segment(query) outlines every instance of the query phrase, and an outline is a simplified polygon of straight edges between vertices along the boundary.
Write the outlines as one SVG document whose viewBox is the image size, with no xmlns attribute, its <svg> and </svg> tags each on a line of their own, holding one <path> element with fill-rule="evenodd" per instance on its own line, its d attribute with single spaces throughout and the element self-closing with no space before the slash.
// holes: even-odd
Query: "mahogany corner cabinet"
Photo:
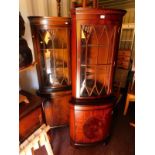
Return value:
<svg viewBox="0 0 155 155">
<path fill-rule="evenodd" d="M 67 17 L 47 17 L 35 16 L 31 16 L 27 18 L 29 18 L 31 29 L 32 37 L 34 48 L 35 59 L 37 62 L 37 70 L 39 85 L 38 95 L 45 98 L 44 104 L 44 108 L 46 120 L 47 124 L 53 127 L 69 124 L 69 101 L 71 97 L 71 63 L 70 56 L 71 58 L 70 47 L 71 23 L 71 19 Z"/>
<path fill-rule="evenodd" d="M 114 73 L 115 69 L 115 65 L 119 43 L 119 40 L 122 23 L 122 18 L 126 12 L 125 10 L 111 9 L 104 9 L 83 7 L 77 8 L 71 10 L 72 22 L 72 86 L 72 98 L 70 106 L 70 133 L 71 143 L 75 145 L 88 145 L 106 140 L 110 135 L 110 129 L 112 118 L 113 109 L 116 99 L 113 94 L 113 89 L 112 91 Z"/>
</svg>

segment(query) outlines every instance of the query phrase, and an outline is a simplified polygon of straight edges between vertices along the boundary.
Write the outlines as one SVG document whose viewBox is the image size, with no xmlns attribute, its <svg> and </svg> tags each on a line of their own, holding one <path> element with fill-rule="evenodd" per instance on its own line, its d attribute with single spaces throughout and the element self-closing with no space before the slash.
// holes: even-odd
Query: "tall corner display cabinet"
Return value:
<svg viewBox="0 0 155 155">
<path fill-rule="evenodd" d="M 70 134 L 71 142 L 75 145 L 88 145 L 102 141 L 106 140 L 110 134 L 110 129 L 112 118 L 113 108 L 116 100 L 113 94 L 112 86 L 115 68 L 115 64 L 118 50 L 120 33 L 122 24 L 122 20 L 123 16 L 126 12 L 125 10 L 107 9 L 100 9 L 96 7 L 94 8 L 83 7 L 79 8 L 71 9 L 72 21 L 72 41 L 72 98 L 70 106 Z"/>
<path fill-rule="evenodd" d="M 69 123 L 69 101 L 71 97 L 71 72 L 70 67 L 71 69 L 70 50 L 70 33 L 71 19 L 66 17 L 49 17 L 31 16 L 27 18 L 29 18 L 31 29 L 32 37 L 34 48 L 35 58 L 37 62 L 37 71 L 39 83 L 39 88 L 38 93 L 41 97 L 45 98 L 44 104 L 44 108 L 46 120 L 47 124 L 53 127 L 58 126 L 65 125 Z"/>
</svg>

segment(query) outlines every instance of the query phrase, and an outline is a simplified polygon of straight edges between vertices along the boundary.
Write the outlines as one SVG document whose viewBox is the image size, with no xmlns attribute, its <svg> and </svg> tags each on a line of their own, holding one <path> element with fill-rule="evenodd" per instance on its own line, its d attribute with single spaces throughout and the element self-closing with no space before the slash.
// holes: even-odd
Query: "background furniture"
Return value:
<svg viewBox="0 0 155 155">
<path fill-rule="evenodd" d="M 21 94 L 25 96 L 26 96 L 29 101 L 29 103 L 25 103 L 23 102 L 19 104 L 19 134 L 20 142 L 22 142 L 44 123 L 45 123 L 45 120 L 42 107 L 42 99 L 39 97 L 31 94 L 27 92 L 22 90 L 20 93 Z"/>
<path fill-rule="evenodd" d="M 21 89 L 19 92 L 19 139 L 20 143 L 24 141 L 29 135 L 37 129 L 45 122 L 42 106 L 42 100 L 41 98 L 31 94 L 31 93 L 24 91 L 20 88 Z M 24 21 L 21 15 L 19 17 L 20 22 L 19 23 L 19 28 L 20 34 L 19 32 L 20 40 L 19 44 L 21 57 L 21 64 L 19 64 L 19 75 L 21 72 L 28 71 L 37 63 L 33 62 L 32 64 L 32 55 L 31 51 L 28 46 L 26 40 L 23 38 L 22 37 L 24 34 L 25 30 Z"/>
<path fill-rule="evenodd" d="M 70 106 L 70 132 L 71 142 L 76 145 L 86 145 L 95 143 L 101 141 L 105 140 L 110 134 L 110 128 L 111 124 L 113 107 L 115 102 L 115 98 L 113 95 L 112 85 L 117 53 L 119 44 L 119 39 L 122 22 L 122 17 L 127 12 L 123 10 L 101 9 L 97 9 L 97 1 L 93 1 L 93 8 L 86 7 L 86 1 L 83 1 L 83 8 L 74 8 L 71 10 L 72 20 L 72 38 L 72 100 Z"/>
<path fill-rule="evenodd" d="M 118 55 L 117 60 L 117 65 L 115 75 L 114 81 L 114 85 L 117 87 L 125 88 L 127 84 L 127 80 L 129 72 L 131 69 L 131 65 L 133 60 L 134 50 L 134 37 L 135 33 L 134 30 L 135 28 L 134 23 L 124 23 L 122 24 L 121 33 L 119 47 Z"/>
<path fill-rule="evenodd" d="M 20 147 L 19 154 L 22 155 L 53 155 L 53 152 L 47 135 L 47 132 L 50 128 L 44 124 L 39 128 L 32 134 L 21 144 L 20 143 Z"/>
<path fill-rule="evenodd" d="M 133 94 L 130 93 L 132 92 L 128 92 L 127 94 L 125 106 L 123 115 L 124 114 L 125 116 L 127 113 L 127 112 L 129 105 L 130 102 L 134 102 L 135 100 L 135 95 Z"/>
<path fill-rule="evenodd" d="M 133 80 L 129 82 L 127 94 L 126 101 L 125 105 L 124 112 L 123 114 L 126 115 L 128 110 L 129 104 L 131 102 L 135 102 L 135 74 L 134 74 L 132 79 Z"/>
<path fill-rule="evenodd" d="M 133 73 L 131 74 L 133 75 L 129 82 L 127 94 L 126 99 L 126 101 L 123 114 L 125 116 L 127 113 L 129 106 L 130 103 L 135 103 L 135 72 L 132 72 L 129 74 Z M 131 125 L 129 126 L 135 127 L 135 123 L 133 122 L 128 123 Z"/>
<path fill-rule="evenodd" d="M 58 126 L 65 125 L 69 123 L 69 102 L 71 95 L 71 76 L 70 53 L 70 26 L 71 22 L 70 18 L 64 17 L 46 17 L 31 16 L 29 19 L 31 27 L 32 37 L 34 48 L 35 55 L 35 59 L 37 62 L 37 71 L 39 82 L 39 86 L 38 95 L 44 98 L 44 108 L 46 120 L 47 124 L 51 126 Z"/>
</svg>

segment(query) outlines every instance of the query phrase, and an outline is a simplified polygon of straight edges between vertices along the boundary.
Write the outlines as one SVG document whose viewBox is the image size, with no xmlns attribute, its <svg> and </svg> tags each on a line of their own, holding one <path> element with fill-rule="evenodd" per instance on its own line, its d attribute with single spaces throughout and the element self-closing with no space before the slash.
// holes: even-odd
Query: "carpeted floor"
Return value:
<svg viewBox="0 0 155 155">
<path fill-rule="evenodd" d="M 114 112 L 114 120 L 112 128 L 112 132 L 110 140 L 107 145 L 104 145 L 103 143 L 88 147 L 82 147 L 76 148 L 70 145 L 69 131 L 69 127 L 63 127 L 55 129 L 53 129 L 49 132 L 49 136 L 50 134 L 52 138 L 52 142 L 51 144 L 53 149 L 54 155 L 134 155 L 135 153 L 135 128 L 130 126 L 128 122 L 134 121 L 135 112 L 134 107 L 135 104 L 130 104 L 128 112 L 126 116 L 123 116 L 123 112 L 125 100 L 125 97 L 121 99 L 121 100 Z"/>
</svg>

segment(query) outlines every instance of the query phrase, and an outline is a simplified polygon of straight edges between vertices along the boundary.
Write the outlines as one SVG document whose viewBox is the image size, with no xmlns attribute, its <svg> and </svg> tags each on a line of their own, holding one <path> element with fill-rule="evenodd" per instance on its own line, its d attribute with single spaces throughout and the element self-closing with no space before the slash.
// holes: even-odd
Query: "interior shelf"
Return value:
<svg viewBox="0 0 155 155">
<path fill-rule="evenodd" d="M 90 64 L 84 65 L 86 64 L 81 64 L 81 67 L 85 67 L 98 66 L 108 66 L 113 64 L 111 63 L 107 63 L 109 64 L 92 64 L 88 65 Z"/>
<path fill-rule="evenodd" d="M 127 42 L 125 41 L 129 42 L 132 42 L 134 40 L 119 40 L 122 42 Z"/>
<path fill-rule="evenodd" d="M 69 48 L 43 48 L 45 49 L 40 49 L 41 51 L 48 50 L 61 50 L 59 51 L 63 50 L 67 50 Z"/>
<path fill-rule="evenodd" d="M 109 48 L 105 45 L 101 44 L 95 45 L 97 44 L 89 44 L 87 45 L 82 45 L 82 47 L 106 47 Z"/>
</svg>

